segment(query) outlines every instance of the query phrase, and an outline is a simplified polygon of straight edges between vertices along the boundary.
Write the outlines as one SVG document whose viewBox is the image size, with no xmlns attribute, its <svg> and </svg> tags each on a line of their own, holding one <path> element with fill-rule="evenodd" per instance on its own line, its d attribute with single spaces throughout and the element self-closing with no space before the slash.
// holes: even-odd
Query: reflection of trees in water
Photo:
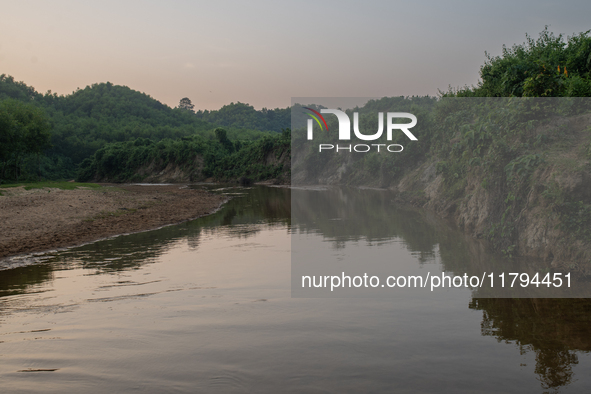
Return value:
<svg viewBox="0 0 591 394">
<path fill-rule="evenodd" d="M 237 212 L 235 208 L 236 207 L 229 207 L 228 209 L 224 210 L 223 216 L 221 221 L 221 225 L 223 226 L 227 226 L 232 224 L 233 219 L 237 216 Z"/>
<path fill-rule="evenodd" d="M 565 386 L 571 383 L 573 376 L 572 365 L 578 364 L 578 358 L 574 351 L 567 349 L 559 349 L 541 348 L 536 350 L 536 365 L 535 372 L 540 376 L 540 380 L 544 389 L 557 389 L 562 386 Z"/>
<path fill-rule="evenodd" d="M 117 237 L 70 249 L 57 254 L 51 261 L 55 263 L 55 269 L 69 269 L 73 267 L 80 267 L 85 269 L 94 270 L 99 274 L 105 272 L 114 272 L 138 268 L 143 265 L 153 262 L 161 255 L 171 248 L 174 243 L 179 240 L 180 234 L 174 231 L 168 231 L 168 227 L 152 232 L 144 232 Z"/>
<path fill-rule="evenodd" d="M 570 384 L 573 380 L 573 374 L 572 366 L 578 363 L 577 351 L 587 352 L 591 350 L 591 299 L 473 299 L 469 308 L 483 311 L 483 319 L 481 325 L 482 335 L 493 336 L 499 341 L 509 342 L 514 341 L 518 344 L 522 352 L 530 350 L 536 353 L 536 363 L 535 372 L 539 375 L 542 386 L 546 389 L 555 389 Z"/>
<path fill-rule="evenodd" d="M 435 228 L 422 218 L 420 212 L 399 206 L 394 203 L 395 196 L 391 191 L 348 188 L 331 188 L 327 190 L 293 190 L 292 206 L 294 222 L 300 232 L 319 232 L 327 239 L 333 242 L 333 246 L 338 249 L 345 248 L 348 241 L 356 241 L 365 240 L 369 243 L 378 243 L 396 239 L 402 240 L 409 250 L 415 254 L 421 263 L 435 260 L 435 248 L 438 243 L 439 234 Z"/>
<path fill-rule="evenodd" d="M 49 264 L 37 264 L 28 266 L 21 267 L 0 271 L 0 318 L 4 315 L 12 313 L 14 309 L 22 308 L 23 299 L 20 297 L 9 297 L 27 293 L 38 288 L 43 283 L 53 280 L 53 267 Z"/>
<path fill-rule="evenodd" d="M 48 264 L 38 264 L 0 271 L 0 297 L 24 293 L 31 286 L 40 284 L 53 279 L 53 268 Z"/>
<path fill-rule="evenodd" d="M 397 238 L 402 239 L 408 250 L 418 258 L 420 263 L 432 260 L 437 253 L 438 248 L 443 270 L 454 275 L 480 275 L 484 272 L 528 272 L 532 261 L 524 260 L 510 261 L 489 252 L 486 243 L 467 236 L 443 221 L 425 212 L 421 212 L 395 205 L 393 194 L 387 191 L 338 188 L 320 191 L 306 190 L 294 190 L 292 202 L 295 227 L 304 232 L 316 232 L 332 242 L 334 248 L 345 249 L 349 241 L 365 240 L 369 243 L 378 243 Z M 474 299 L 469 308 L 483 311 L 482 334 L 496 337 L 499 341 L 516 342 L 524 352 L 530 350 L 536 353 L 536 371 L 545 389 L 554 389 L 570 384 L 573 380 L 572 366 L 578 363 L 577 351 L 591 351 L 591 300 L 583 299 Z"/>
<path fill-rule="evenodd" d="M 220 225 L 226 225 L 264 223 L 285 223 L 289 224 L 291 216 L 291 190 L 287 188 L 267 187 L 252 187 L 254 188 L 243 189 L 237 188 L 235 191 L 246 193 L 240 196 L 236 196 L 227 203 L 223 211 L 223 219 L 222 223 L 216 222 L 216 228 Z"/>
<path fill-rule="evenodd" d="M 290 190 L 285 188 L 255 187 L 247 189 L 237 188 L 232 191 L 240 191 L 247 194 L 233 198 L 218 212 L 189 222 L 156 230 L 117 237 L 58 252 L 52 257 L 44 259 L 44 264 L 33 264 L 22 267 L 0 271 L 0 296 L 22 293 L 33 285 L 52 280 L 54 270 L 81 268 L 95 270 L 97 274 L 135 269 L 155 261 L 176 244 L 186 239 L 190 248 L 197 249 L 203 235 L 216 236 L 220 234 L 231 237 L 248 237 L 256 234 L 267 226 L 283 226 L 290 221 Z"/>
<path fill-rule="evenodd" d="M 318 232 L 334 242 L 335 247 L 346 248 L 347 241 L 365 239 L 372 244 L 398 238 L 423 262 L 433 260 L 438 247 L 444 269 L 449 272 L 502 271 L 494 264 L 501 264 L 499 259 L 486 252 L 483 244 L 463 235 L 429 214 L 396 206 L 388 192 L 355 189 L 317 192 L 293 190 L 294 200 L 289 189 L 258 187 L 246 190 L 246 195 L 236 197 L 217 213 L 189 222 L 152 231 L 115 238 L 61 252 L 45 263 L 0 271 L 0 297 L 25 292 L 33 286 L 53 279 L 53 271 L 74 266 L 94 269 L 99 273 L 136 269 L 155 260 L 175 244 L 186 239 L 190 248 L 197 248 L 206 236 L 250 237 L 265 228 L 289 225 L 292 203 L 298 229 L 302 231 Z M 573 380 L 572 366 L 578 362 L 576 351 L 591 351 L 591 299 L 473 299 L 469 308 L 483 311 L 482 334 L 496 337 L 500 341 L 515 341 L 524 352 L 530 350 L 536 353 L 536 371 L 544 388 L 551 389 L 567 385 Z"/>
<path fill-rule="evenodd" d="M 438 253 L 445 271 L 461 273 L 481 273 L 499 264 L 501 259 L 486 250 L 486 242 L 471 238 L 429 211 L 421 211 L 395 202 L 396 193 L 386 190 L 380 190 L 332 187 L 326 190 L 293 190 L 292 203 L 294 222 L 299 231 L 318 233 L 333 243 L 334 248 L 341 249 L 346 248 L 347 242 L 364 240 L 373 245 L 399 239 L 418 260 L 421 264 L 434 261 Z"/>
<path fill-rule="evenodd" d="M 511 261 L 490 252 L 487 241 L 475 239 L 460 231 L 454 226 L 430 212 L 395 203 L 396 194 L 392 191 L 339 187 L 332 187 L 325 190 L 293 189 L 292 205 L 295 231 L 321 234 L 336 249 L 346 249 L 348 242 L 366 241 L 370 245 L 400 240 L 421 264 L 432 262 L 439 256 L 444 271 L 460 275 L 464 274 L 481 276 L 483 272 L 529 272 L 529 264 L 534 263 L 525 259 Z"/>
<path fill-rule="evenodd" d="M 201 231 L 194 230 L 189 234 L 188 234 L 186 238 L 187 238 L 187 242 L 188 246 L 191 250 L 195 250 L 199 247 L 201 240 Z"/>
<path fill-rule="evenodd" d="M 186 224 L 189 231 L 187 236 L 191 247 L 196 248 L 202 235 L 213 236 L 226 236 L 234 238 L 245 238 L 256 235 L 265 228 L 284 227 L 291 222 L 291 190 L 287 188 L 264 187 L 258 186 L 250 188 L 225 189 L 230 192 L 240 192 L 245 194 L 235 196 L 225 204 L 224 208 L 215 214 L 198 219 Z"/>
<path fill-rule="evenodd" d="M 54 260 L 64 264 L 80 264 L 83 268 L 96 269 L 99 273 L 134 269 L 154 261 L 177 243 L 186 239 L 189 247 L 197 250 L 203 235 L 214 236 L 222 234 L 231 237 L 244 237 L 251 236 L 260 232 L 262 228 L 261 224 L 279 224 L 284 225 L 289 220 L 290 208 L 289 189 L 280 188 L 256 187 L 247 190 L 238 188 L 234 191 L 242 191 L 247 194 L 234 197 L 218 212 L 180 225 L 164 227 L 158 230 L 133 234 L 99 242 L 68 250 L 58 255 Z"/>
</svg>

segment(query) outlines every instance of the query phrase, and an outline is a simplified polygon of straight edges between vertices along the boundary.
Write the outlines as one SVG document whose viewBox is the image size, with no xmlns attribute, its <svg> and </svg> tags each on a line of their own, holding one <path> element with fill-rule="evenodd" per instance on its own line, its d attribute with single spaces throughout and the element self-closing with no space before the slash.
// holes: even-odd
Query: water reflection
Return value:
<svg viewBox="0 0 591 394">
<path fill-rule="evenodd" d="M 18 267 L 13 269 L 0 271 L 0 297 L 4 297 L 24 293 L 31 287 L 46 281 L 49 281 L 53 279 L 53 270 L 52 266 L 45 264 L 39 264 L 30 266 Z"/>
<path fill-rule="evenodd" d="M 547 263 L 525 258 L 511 260 L 491 251 L 487 242 L 470 237 L 451 224 L 429 212 L 397 204 L 395 193 L 385 190 L 330 187 L 322 189 L 293 189 L 292 205 L 293 227 L 298 233 L 318 235 L 335 249 L 342 250 L 344 255 L 348 244 L 353 250 L 348 254 L 365 253 L 368 257 L 375 246 L 385 245 L 394 241 L 401 242 L 420 265 L 438 262 L 443 271 L 450 275 L 482 277 L 491 273 L 511 272 L 528 273 L 533 277 L 535 272 L 549 272 L 550 268 Z M 587 283 L 572 280 L 572 288 L 523 287 L 519 286 L 500 288 L 500 279 L 495 276 L 497 286 L 491 287 L 488 279 L 483 286 L 475 290 L 474 297 L 480 298 L 513 297 L 568 297 L 586 295 L 591 296 L 591 288 Z M 322 262 L 310 261 L 310 253 L 301 255 L 301 261 L 297 255 L 292 256 L 293 278 L 297 277 L 300 272 L 314 276 L 340 274 L 341 270 L 362 265 L 352 259 L 344 265 L 341 260 L 332 262 L 322 255 Z M 397 254 L 396 247 L 385 248 L 374 257 L 382 261 L 363 261 L 363 269 L 392 274 L 398 268 L 389 256 Z M 310 247 L 306 240 L 300 242 L 300 238 L 294 238 L 295 252 L 302 252 Z M 359 251 L 353 249 L 361 243 L 369 245 L 366 249 Z M 391 290 L 378 288 L 375 293 Z M 416 270 L 415 275 L 422 274 Z"/>
<path fill-rule="evenodd" d="M 256 234 L 262 230 L 261 223 L 267 227 L 284 226 L 290 223 L 290 190 L 286 188 L 256 186 L 252 188 L 211 187 L 215 192 L 226 194 L 231 198 L 220 211 L 208 216 L 173 226 L 168 226 L 154 231 L 137 233 L 113 238 L 54 253 L 42 258 L 43 264 L 33 265 L 25 270 L 18 269 L 26 274 L 10 274 L 11 270 L 4 270 L 0 280 L 10 282 L 12 275 L 27 284 L 38 283 L 49 278 L 40 274 L 57 268 L 64 269 L 74 265 L 89 269 L 94 269 L 99 273 L 136 269 L 143 265 L 153 262 L 180 242 L 187 242 L 190 248 L 197 249 L 204 233 L 208 235 L 225 234 L 229 236 L 248 237 Z M 37 257 L 23 258 L 23 265 L 30 261 L 39 261 Z"/>
<path fill-rule="evenodd" d="M 418 355 L 427 354 L 432 358 L 412 366 L 416 375 L 422 366 L 431 371 L 444 371 L 444 366 L 426 367 L 436 359 L 447 359 L 451 351 L 420 347 L 422 342 L 443 344 L 451 337 L 444 327 L 451 320 L 465 319 L 468 312 L 482 311 L 480 336 L 497 338 L 500 347 L 515 346 L 517 354 L 535 354 L 535 374 L 545 390 L 567 389 L 577 381 L 576 368 L 582 354 L 591 351 L 591 301 L 586 299 L 483 299 L 476 291 L 467 309 L 462 303 L 456 313 L 457 299 L 447 294 L 440 299 L 408 300 L 364 302 L 358 300 L 327 304 L 316 301 L 306 303 L 289 300 L 279 306 L 262 297 L 232 299 L 230 294 L 246 286 L 240 276 L 253 269 L 253 262 L 235 254 L 234 261 L 228 261 L 222 256 L 215 264 L 249 265 L 246 271 L 235 270 L 235 277 L 229 277 L 234 270 L 214 265 L 200 266 L 198 258 L 188 253 L 206 249 L 209 257 L 217 252 L 210 247 L 213 239 L 233 239 L 231 247 L 240 252 L 254 247 L 250 242 L 267 229 L 275 229 L 319 236 L 336 249 L 345 250 L 356 242 L 365 241 L 377 245 L 398 239 L 416 259 L 415 265 L 439 264 L 443 271 L 457 273 L 499 270 L 511 263 L 525 270 L 530 262 L 508 262 L 488 252 L 486 243 L 465 236 L 447 223 L 428 213 L 397 205 L 388 192 L 379 190 L 333 189 L 322 191 L 292 190 L 281 188 L 257 187 L 248 189 L 225 189 L 217 192 L 238 193 L 220 212 L 197 220 L 144 233 L 133 234 L 75 248 L 44 257 L 42 262 L 0 271 L 0 317 L 7 322 L 11 310 L 30 308 L 33 303 L 17 296 L 24 294 L 34 296 L 38 291 L 50 292 L 58 279 L 77 269 L 83 270 L 85 280 L 94 275 L 92 288 L 74 288 L 88 304 L 108 305 L 125 310 L 123 322 L 127 322 L 139 306 L 163 310 L 159 316 L 163 322 L 154 335 L 174 337 L 165 322 L 173 316 L 179 327 L 191 333 L 196 330 L 205 338 L 217 338 L 212 321 L 222 327 L 235 325 L 240 332 L 262 332 L 262 342 L 271 341 L 274 345 L 272 364 L 286 363 L 285 354 L 296 354 L 303 343 L 314 342 L 319 350 L 309 352 L 321 358 L 323 352 L 332 363 L 340 363 L 341 356 L 357 362 L 348 366 L 342 380 L 372 376 L 368 371 L 375 367 L 369 359 L 377 358 L 391 371 L 401 370 Z M 194 283 L 184 285 L 188 269 L 191 274 L 224 270 L 224 280 L 234 283 L 223 292 L 212 289 L 202 293 L 193 293 L 207 288 Z M 131 304 L 127 310 L 120 303 L 135 297 L 178 294 L 186 290 L 186 304 Z M 305 388 L 323 379 L 323 371 L 294 370 L 288 378 L 297 381 L 307 380 Z M 199 320 L 206 319 L 208 309 L 213 315 L 204 328 L 191 321 L 186 328 L 179 323 L 188 319 L 187 309 L 197 309 Z M 240 361 L 243 369 L 232 372 L 255 384 L 248 368 L 254 361 Z M 264 309 L 269 315 L 262 326 L 251 315 L 254 307 Z M 70 298 L 65 297 L 66 302 L 42 300 L 39 316 L 55 305 L 64 306 Z M 461 336 L 470 337 L 477 330 L 467 320 L 461 328 Z M 232 345 L 246 350 L 238 358 L 255 351 L 247 340 Z M 220 321 L 224 310 L 232 310 L 241 320 Z M 403 353 L 397 341 L 416 343 L 416 347 Z M 437 392 L 437 385 L 419 388 L 418 377 L 414 391 Z M 290 230 L 292 203 L 296 205 L 298 214 Z M 214 304 L 215 297 L 230 297 L 232 303 Z M 260 253 L 258 260 L 273 261 L 273 254 Z M 535 387 L 523 384 L 513 390 L 535 391 Z M 170 265 L 151 271 L 165 257 Z M 367 346 L 374 350 L 362 358 L 357 355 Z M 475 351 L 482 360 L 490 357 L 479 348 Z M 248 306 L 247 311 L 230 309 L 239 304 Z M 260 354 L 255 361 L 270 369 Z M 277 335 L 280 330 L 288 330 L 289 338 Z M 173 284 L 167 284 L 176 273 L 180 279 Z M 260 277 L 251 280 L 259 291 Z M 201 337 L 189 337 L 204 347 Z M 210 349 L 206 355 L 215 359 L 217 353 Z M 462 361 L 454 360 L 450 368 L 455 369 Z M 335 391 L 338 386 L 334 381 L 327 391 Z M 195 301 L 198 297 L 210 297 L 200 304 Z M 143 323 L 159 320 L 149 315 Z M 464 339 L 467 347 L 476 346 L 474 342 Z M 485 379 L 497 379 L 493 370 Z M 181 308 L 182 313 L 168 315 L 176 308 Z M 172 264 L 173 260 L 186 262 L 176 267 Z M 417 330 L 428 335 L 416 338 Z M 130 288 L 138 288 L 137 292 L 124 292 Z M 218 367 L 223 371 L 223 362 L 218 360 Z M 190 371 L 181 380 L 195 373 Z M 183 353 L 182 347 L 173 351 Z M 130 331 L 139 329 L 132 325 Z"/>
<path fill-rule="evenodd" d="M 440 237 L 440 232 L 431 222 L 432 217 L 426 216 L 419 211 L 396 205 L 393 193 L 383 190 L 379 190 L 348 188 L 328 188 L 324 190 L 295 189 L 292 193 L 293 197 L 292 202 L 293 220 L 299 231 L 310 233 L 317 233 L 332 243 L 335 248 L 344 248 L 347 242 L 354 241 L 366 240 L 370 243 L 378 243 L 395 239 L 401 239 L 408 249 L 418 256 L 419 262 L 423 263 L 433 261 L 435 257 L 435 249 Z M 433 222 L 439 224 L 439 220 Z"/>
<path fill-rule="evenodd" d="M 397 205 L 393 194 L 385 190 L 378 190 L 346 188 L 327 188 L 323 190 L 304 189 L 294 190 L 292 204 L 295 225 L 301 232 L 319 234 L 336 249 L 345 249 L 347 245 L 364 240 L 370 245 L 398 238 L 416 258 L 419 264 L 432 263 L 437 257 L 443 271 L 456 275 L 480 275 L 484 272 L 528 272 L 539 269 L 540 262 L 529 259 L 519 259 L 509 260 L 492 252 L 486 242 L 467 236 L 452 225 L 428 212 L 415 210 L 411 207 Z M 535 371 L 544 389 L 556 389 L 569 385 L 574 379 L 573 365 L 578 364 L 578 353 L 591 351 L 591 299 L 536 299 L 478 298 L 486 289 L 475 289 L 469 309 L 483 311 L 481 335 L 495 337 L 499 342 L 516 343 L 522 355 L 531 350 L 537 355 Z"/>
<path fill-rule="evenodd" d="M 193 186 L 197 188 L 213 189 L 217 193 L 226 194 L 231 198 L 220 211 L 208 216 L 173 226 L 168 226 L 157 230 L 126 235 L 40 256 L 38 255 L 24 256 L 11 260 L 12 265 L 22 265 L 12 269 L 0 270 L 0 298 L 13 295 L 31 293 L 31 288 L 52 280 L 54 271 L 81 268 L 98 275 L 138 269 L 155 261 L 180 243 L 186 243 L 190 249 L 195 250 L 199 248 L 203 236 L 212 237 L 219 235 L 244 238 L 252 237 L 266 227 L 283 226 L 290 224 L 290 190 L 286 188 L 264 187 L 243 188 L 211 186 Z"/>
<path fill-rule="evenodd" d="M 508 343 L 515 342 L 523 353 L 533 351 L 536 355 L 536 362 L 535 373 L 538 374 L 543 387 L 547 389 L 555 389 L 570 384 L 574 378 L 572 367 L 578 363 L 578 352 L 589 352 L 591 348 L 591 300 L 585 299 L 473 299 L 469 308 L 483 311 L 481 330 L 482 336 L 493 336 L 500 342 Z"/>
</svg>

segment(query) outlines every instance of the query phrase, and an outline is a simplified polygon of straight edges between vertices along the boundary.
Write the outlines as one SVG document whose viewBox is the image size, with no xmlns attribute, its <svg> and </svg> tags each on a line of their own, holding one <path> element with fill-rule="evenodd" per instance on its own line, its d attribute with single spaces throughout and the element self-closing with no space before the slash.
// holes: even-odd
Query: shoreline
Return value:
<svg viewBox="0 0 591 394">
<path fill-rule="evenodd" d="M 0 198 L 0 261 L 13 256 L 77 246 L 115 236 L 151 230 L 195 219 L 215 212 L 228 200 L 226 196 L 213 194 L 204 190 L 183 188 L 181 184 L 161 185 L 102 184 L 100 189 L 79 188 L 74 190 L 65 190 L 50 188 L 26 190 L 22 187 L 3 189 L 3 194 Z"/>
</svg>

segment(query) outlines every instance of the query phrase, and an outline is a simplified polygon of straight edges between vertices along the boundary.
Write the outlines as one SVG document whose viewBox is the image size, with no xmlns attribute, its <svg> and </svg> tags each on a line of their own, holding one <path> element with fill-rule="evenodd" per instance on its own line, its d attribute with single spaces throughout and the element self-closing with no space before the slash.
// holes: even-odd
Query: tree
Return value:
<svg viewBox="0 0 591 394">
<path fill-rule="evenodd" d="M 187 110 L 193 111 L 194 105 L 189 98 L 185 97 L 180 100 L 178 108 L 182 109 Z"/>
<path fill-rule="evenodd" d="M 232 142 L 228 139 L 226 130 L 222 128 L 216 128 L 214 131 L 215 135 L 217 139 L 220 143 L 226 150 L 229 153 L 233 153 L 235 149 L 235 148 Z"/>
<path fill-rule="evenodd" d="M 523 96 L 536 97 L 588 96 L 591 92 L 591 30 L 571 36 L 566 39 L 560 34 L 556 36 L 545 27 L 537 40 L 526 34 L 527 42 L 510 48 L 504 47 L 501 56 L 494 56 L 487 55 L 487 59 L 480 71 L 481 81 L 476 89 L 466 89 L 458 93 L 465 96 L 504 97 L 515 96 L 519 97 Z"/>
<path fill-rule="evenodd" d="M 52 128 L 47 119 L 43 110 L 31 104 L 26 104 L 20 101 L 11 99 L 0 101 L 0 165 L 2 169 L 0 176 L 4 177 L 6 169 L 11 162 L 14 166 L 14 174 L 17 181 L 19 177 L 20 165 L 23 158 L 28 155 L 36 155 L 38 164 L 41 153 L 46 149 L 51 147 L 50 139 L 51 135 L 49 131 Z"/>
</svg>

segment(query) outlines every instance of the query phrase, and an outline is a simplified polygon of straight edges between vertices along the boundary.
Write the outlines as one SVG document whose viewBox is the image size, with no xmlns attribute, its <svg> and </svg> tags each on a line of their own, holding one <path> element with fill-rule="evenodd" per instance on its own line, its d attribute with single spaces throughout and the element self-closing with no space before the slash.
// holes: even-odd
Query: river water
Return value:
<svg viewBox="0 0 591 394">
<path fill-rule="evenodd" d="M 338 221 L 316 219 L 303 231 L 291 223 L 292 192 L 288 188 L 254 187 L 216 190 L 234 197 L 218 212 L 205 218 L 148 232 L 122 236 L 71 249 L 23 258 L 0 271 L 0 388 L 6 393 L 123 392 L 162 393 L 300 392 L 493 393 L 588 392 L 591 387 L 589 351 L 591 347 L 591 303 L 586 299 L 477 299 L 470 289 L 454 289 L 433 295 L 427 292 L 389 297 L 291 298 L 291 239 L 329 245 L 336 253 L 351 245 L 374 241 L 360 228 L 352 237 Z M 464 256 L 463 261 L 482 261 L 485 248 L 435 218 L 408 209 L 396 208 L 397 224 L 382 243 L 395 243 L 405 264 L 439 272 L 453 270 L 451 256 Z"/>
</svg>

